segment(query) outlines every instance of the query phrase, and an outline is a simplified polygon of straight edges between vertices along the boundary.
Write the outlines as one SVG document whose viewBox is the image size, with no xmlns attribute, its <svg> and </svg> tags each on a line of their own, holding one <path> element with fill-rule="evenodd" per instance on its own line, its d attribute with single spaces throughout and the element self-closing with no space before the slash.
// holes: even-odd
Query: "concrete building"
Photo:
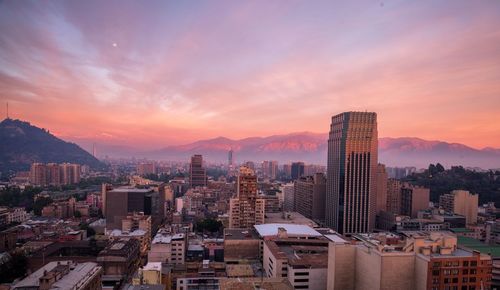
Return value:
<svg viewBox="0 0 500 290">
<path fill-rule="evenodd" d="M 264 240 L 263 263 L 264 272 L 267 277 L 280 278 L 287 278 L 291 284 L 295 289 L 304 289 L 319 290 L 326 289 L 327 283 L 328 249 L 328 240 L 291 239 L 286 237 L 273 240 Z"/>
<path fill-rule="evenodd" d="M 402 183 L 400 180 L 394 179 L 388 179 L 387 184 L 387 196 L 386 211 L 389 212 L 393 213 L 398 214 L 401 212 L 401 193 Z"/>
<path fill-rule="evenodd" d="M 140 243 L 137 239 L 129 238 L 123 238 L 112 242 L 106 246 L 106 248 L 100 252 L 97 258 L 97 262 L 103 269 L 103 286 L 110 285 L 115 285 L 128 280 L 138 268 L 140 261 Z"/>
<path fill-rule="evenodd" d="M 145 241 L 149 249 L 149 245 L 151 241 L 152 229 L 151 220 L 151 216 L 143 213 L 135 212 L 126 216 L 121 222 L 121 230 L 124 232 L 133 232 L 137 230 L 145 231 L 146 241 Z"/>
<path fill-rule="evenodd" d="M 206 170 L 204 166 L 203 165 L 203 159 L 202 155 L 193 155 L 191 158 L 190 169 L 189 173 L 190 175 L 189 180 L 191 188 L 192 187 L 202 186 L 201 187 L 207 186 L 207 179 Z"/>
<path fill-rule="evenodd" d="M 313 176 L 301 177 L 294 182 L 294 199 L 296 211 L 308 218 L 316 220 L 323 220 L 325 216 L 325 206 L 326 184 L 326 179 L 323 173 L 318 173 Z"/>
<path fill-rule="evenodd" d="M 378 150 L 377 117 L 376 113 L 362 112 L 347 112 L 332 117 L 328 143 L 327 182 L 327 189 L 325 215 L 325 224 L 341 233 L 350 234 L 364 232 L 371 232 L 375 225 L 376 207 L 376 177 L 378 160 L 377 156 Z"/>
<path fill-rule="evenodd" d="M 276 179 L 278 171 L 278 162 L 276 161 L 263 161 L 262 164 L 262 171 L 264 178 L 275 179 Z"/>
<path fill-rule="evenodd" d="M 258 198 L 257 193 L 257 178 L 253 170 L 247 167 L 241 166 L 239 171 L 237 183 L 237 198 L 230 198 L 229 223 L 229 228 L 250 228 L 254 225 L 264 223 L 265 209 L 265 199 Z"/>
<path fill-rule="evenodd" d="M 136 212 L 141 212 L 147 215 L 152 215 L 152 199 L 153 189 L 146 189 L 130 187 L 120 187 L 110 190 L 104 190 L 103 202 L 105 202 L 105 213 L 107 229 L 119 229 L 122 227 L 121 220 L 126 218 L 130 214 Z"/>
<path fill-rule="evenodd" d="M 142 176 L 150 174 L 155 174 L 156 172 L 156 167 L 154 163 L 150 162 L 148 163 L 144 163 L 138 164 L 136 170 L 138 175 Z"/>
<path fill-rule="evenodd" d="M 455 190 L 448 194 L 441 195 L 439 200 L 439 204 L 441 208 L 448 212 L 462 215 L 466 217 L 466 224 L 473 224 L 477 223 L 478 209 L 478 195 L 469 192 L 464 190 Z"/>
<path fill-rule="evenodd" d="M 339 235 L 330 235 L 328 275 L 327 289 L 406 289 L 410 290 L 457 289 L 490 289 L 491 273 L 491 257 L 470 251 L 457 248 L 457 237 L 447 232 L 424 233 L 420 232 L 407 232 L 404 237 L 386 233 L 357 235 L 353 236 L 358 242 L 349 241 Z"/>
<path fill-rule="evenodd" d="M 293 162 L 291 165 L 291 176 L 292 180 L 295 180 L 303 176 L 304 174 L 304 172 L 305 166 L 303 162 Z"/>
<path fill-rule="evenodd" d="M 173 235 L 164 229 L 160 229 L 156 235 L 153 239 L 151 244 L 151 248 L 148 254 L 148 262 L 158 262 L 176 264 L 184 264 L 186 257 L 186 236 L 182 233 L 178 233 Z"/>
<path fill-rule="evenodd" d="M 294 185 L 293 183 L 290 183 L 282 185 L 281 189 L 283 196 L 284 203 L 283 206 L 283 210 L 286 211 L 294 212 L 295 210 L 295 206 L 294 195 L 295 197 L 294 189 Z"/>
<path fill-rule="evenodd" d="M 10 289 L 17 290 L 24 290 L 28 289 L 33 290 L 37 289 L 42 290 L 70 289 L 75 290 L 95 290 L 102 289 L 101 280 L 103 269 L 97 264 L 92 262 L 80 263 L 75 263 L 71 261 L 62 261 L 58 262 L 50 262 L 20 281 L 14 284 Z"/>
<path fill-rule="evenodd" d="M 401 189 L 401 199 L 400 214 L 403 215 L 409 216 L 412 218 L 416 218 L 419 211 L 425 210 L 429 208 L 430 194 L 430 190 L 427 188 L 413 186 L 409 184 L 405 183 Z"/>
<path fill-rule="evenodd" d="M 386 171 L 386 168 L 384 164 L 379 164 L 378 163 L 377 168 L 376 196 L 377 201 L 376 206 L 376 213 L 378 214 L 382 211 L 387 211 L 387 196 L 388 198 L 387 189 L 388 175 Z"/>
<path fill-rule="evenodd" d="M 227 263 L 238 263 L 242 261 L 258 261 L 260 256 L 260 247 L 261 241 L 255 229 L 233 229 L 225 228 L 224 231 L 224 261 Z"/>
</svg>

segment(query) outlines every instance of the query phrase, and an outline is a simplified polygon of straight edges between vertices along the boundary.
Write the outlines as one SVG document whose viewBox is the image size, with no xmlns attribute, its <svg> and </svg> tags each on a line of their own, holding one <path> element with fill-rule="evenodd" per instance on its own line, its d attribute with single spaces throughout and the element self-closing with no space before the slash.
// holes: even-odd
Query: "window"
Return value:
<svg viewBox="0 0 500 290">
<path fill-rule="evenodd" d="M 452 281 L 452 283 L 458 283 L 458 278 L 453 278 Z"/>
<path fill-rule="evenodd" d="M 469 265 L 469 261 L 463 261 L 463 265 L 464 267 L 468 267 Z"/>
<path fill-rule="evenodd" d="M 468 270 L 466 269 L 465 268 L 462 272 L 463 275 L 468 275 Z"/>
<path fill-rule="evenodd" d="M 468 282 L 468 278 L 467 277 L 463 277 L 462 281 L 463 283 L 467 283 Z"/>
<path fill-rule="evenodd" d="M 473 267 L 476 267 L 477 265 L 477 261 L 471 261 L 470 265 Z"/>
<path fill-rule="evenodd" d="M 294 282 L 309 282 L 309 279 L 294 279 Z"/>
<path fill-rule="evenodd" d="M 434 262 L 433 265 L 433 267 L 440 267 L 441 265 L 441 263 L 439 262 Z"/>
<path fill-rule="evenodd" d="M 432 273 L 433 276 L 439 276 L 440 272 L 439 270 L 433 270 Z"/>
<path fill-rule="evenodd" d="M 309 273 L 307 272 L 297 272 L 296 271 L 295 276 L 308 276 Z"/>
<path fill-rule="evenodd" d="M 470 277 L 469 281 L 472 283 L 475 283 L 476 281 L 476 277 Z"/>
</svg>

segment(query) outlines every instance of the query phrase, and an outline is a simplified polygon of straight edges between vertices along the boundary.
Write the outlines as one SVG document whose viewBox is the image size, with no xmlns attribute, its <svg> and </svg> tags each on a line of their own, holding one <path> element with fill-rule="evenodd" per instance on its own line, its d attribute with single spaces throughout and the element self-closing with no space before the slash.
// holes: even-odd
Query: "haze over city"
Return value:
<svg viewBox="0 0 500 290">
<path fill-rule="evenodd" d="M 328 133 L 332 115 L 345 111 L 373 111 L 378 113 L 379 137 L 413 136 L 427 139 L 461 143 L 477 148 L 500 147 L 500 1 L 397 1 L 342 3 L 331 1 L 211 1 L 179 2 L 151 1 L 144 5 L 140 2 L 60 1 L 2 1 L 0 5 L 0 99 L 10 105 L 10 117 L 22 119 L 49 130 L 58 137 L 81 144 L 91 142 L 126 145 L 147 149 L 221 136 L 239 138 L 305 131 Z"/>
</svg>

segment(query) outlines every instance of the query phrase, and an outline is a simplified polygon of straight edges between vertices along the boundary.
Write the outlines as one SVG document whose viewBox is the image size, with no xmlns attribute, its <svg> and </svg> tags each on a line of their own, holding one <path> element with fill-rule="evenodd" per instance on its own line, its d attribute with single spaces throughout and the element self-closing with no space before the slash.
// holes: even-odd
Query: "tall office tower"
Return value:
<svg viewBox="0 0 500 290">
<path fill-rule="evenodd" d="M 60 168 L 59 164 L 53 163 L 48 163 L 46 166 L 46 176 L 48 184 L 51 185 L 57 186 L 60 185 L 61 178 L 60 177 Z"/>
<path fill-rule="evenodd" d="M 31 165 L 29 179 L 31 184 L 43 186 L 47 185 L 46 169 L 46 165 L 41 163 L 34 163 Z"/>
<path fill-rule="evenodd" d="M 283 167 L 283 173 L 285 177 L 286 178 L 290 178 L 291 176 L 291 165 L 289 164 L 284 164 Z"/>
<path fill-rule="evenodd" d="M 291 166 L 291 176 L 292 180 L 295 180 L 299 178 L 304 175 L 304 168 L 305 166 L 303 162 L 293 162 Z"/>
<path fill-rule="evenodd" d="M 375 226 L 377 154 L 378 147 L 377 132 L 377 118 L 376 113 L 366 112 L 347 112 L 332 117 L 328 143 L 327 184 L 327 189 L 325 215 L 325 224 L 343 234 L 348 234 L 370 232 Z"/>
<path fill-rule="evenodd" d="M 203 159 L 202 155 L 194 155 L 191 157 L 190 170 L 190 186 L 193 187 L 202 186 L 207 186 L 207 177 L 205 168 L 203 166 Z"/>
<path fill-rule="evenodd" d="M 257 177 L 252 169 L 245 166 L 241 166 L 239 172 L 237 183 L 237 198 L 230 198 L 230 207 L 229 228 L 250 228 L 256 224 L 260 224 L 264 222 L 265 204 L 265 200 L 257 197 Z"/>
<path fill-rule="evenodd" d="M 326 179 L 323 173 L 317 173 L 313 176 L 301 177 L 295 181 L 294 188 L 294 199 L 296 211 L 308 218 L 316 220 L 323 220 L 325 215 L 325 206 L 326 184 Z"/>
<path fill-rule="evenodd" d="M 462 215 L 466 216 L 466 224 L 473 224 L 477 223 L 478 209 L 478 194 L 473 194 L 468 191 L 462 190 L 455 190 L 448 194 L 441 195 L 439 199 L 439 204 L 445 211 Z"/>
<path fill-rule="evenodd" d="M 377 196 L 376 211 L 377 214 L 382 211 L 386 211 L 387 207 L 387 185 L 388 175 L 386 171 L 386 168 L 384 164 L 378 164 L 377 169 L 376 195 Z"/>
<path fill-rule="evenodd" d="M 401 181 L 396 179 L 389 178 L 387 182 L 387 196 L 386 211 L 391 213 L 400 214 L 401 210 L 401 190 L 403 185 Z"/>
<path fill-rule="evenodd" d="M 282 190 L 283 198 L 283 210 L 286 211 L 291 211 L 291 212 L 295 211 L 294 192 L 294 183 L 287 183 L 289 184 L 284 184 L 281 189 Z"/>
</svg>

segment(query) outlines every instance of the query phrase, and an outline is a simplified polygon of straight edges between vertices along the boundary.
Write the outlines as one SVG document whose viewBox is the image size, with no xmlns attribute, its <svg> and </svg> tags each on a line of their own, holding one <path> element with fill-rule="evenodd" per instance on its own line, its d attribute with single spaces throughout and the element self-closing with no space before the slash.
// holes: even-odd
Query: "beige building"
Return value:
<svg viewBox="0 0 500 290">
<path fill-rule="evenodd" d="M 267 277 L 278 278 L 287 278 L 294 289 L 300 289 L 321 290 L 326 289 L 327 283 L 328 249 L 328 240 L 300 239 L 295 239 L 283 238 L 285 239 L 264 240 L 263 261 L 264 272 Z"/>
<path fill-rule="evenodd" d="M 462 190 L 454 190 L 449 194 L 445 194 L 440 197 L 439 201 L 440 207 L 449 212 L 462 215 L 466 217 L 466 224 L 473 224 L 477 223 L 478 209 L 478 194 L 473 194 L 468 191 Z"/>
<path fill-rule="evenodd" d="M 229 228 L 250 228 L 254 225 L 264 223 L 265 211 L 265 199 L 258 198 L 257 193 L 257 177 L 251 168 L 243 166 L 240 167 L 237 184 L 237 198 L 230 198 L 229 221 Z"/>
<path fill-rule="evenodd" d="M 160 229 L 154 238 L 151 244 L 151 248 L 148 254 L 148 263 L 154 262 L 158 262 L 176 264 L 185 264 L 186 242 L 186 238 L 183 233 L 179 233 L 172 235 L 165 230 L 164 229 Z"/>
<path fill-rule="evenodd" d="M 478 289 L 479 279 L 488 289 L 488 273 L 492 271 L 487 269 L 489 258 L 491 267 L 491 257 L 484 255 L 478 255 L 473 252 L 457 248 L 457 237 L 448 232 L 435 232 L 431 233 L 415 232 L 409 232 L 405 238 L 390 234 L 381 233 L 377 234 L 355 235 L 356 242 L 349 241 L 338 235 L 329 235 L 330 242 L 329 249 L 327 289 L 357 290 L 368 289 L 399 289 L 418 290 L 445 289 L 445 285 L 456 286 L 460 289 L 463 285 L 467 289 Z M 461 267 L 467 268 L 467 279 L 458 278 L 463 272 Z M 464 261 L 477 261 L 474 263 L 464 264 Z"/>
</svg>

